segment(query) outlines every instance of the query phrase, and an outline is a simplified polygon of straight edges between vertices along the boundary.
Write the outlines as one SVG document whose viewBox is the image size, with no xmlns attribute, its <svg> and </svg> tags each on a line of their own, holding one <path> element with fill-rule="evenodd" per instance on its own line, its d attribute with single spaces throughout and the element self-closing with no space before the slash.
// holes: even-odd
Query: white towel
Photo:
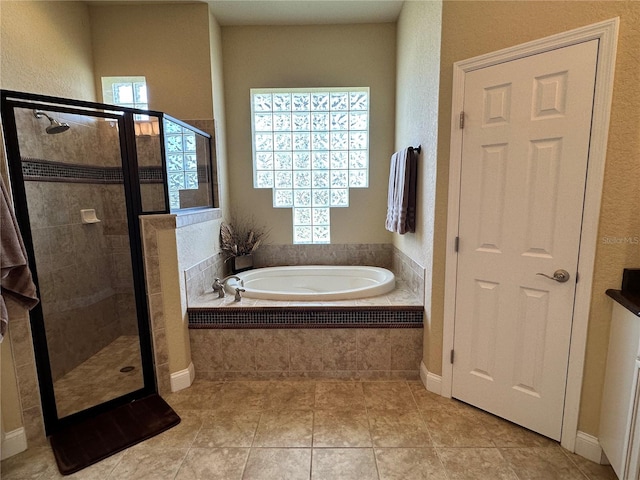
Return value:
<svg viewBox="0 0 640 480">
<path fill-rule="evenodd" d="M 387 230 L 401 234 L 409 232 L 415 232 L 416 196 L 417 172 L 417 151 L 410 147 L 393 154 L 391 158 L 387 211 L 385 226 Z"/>
<path fill-rule="evenodd" d="M 8 314 L 5 303 L 4 296 L 10 296 L 26 309 L 32 309 L 38 302 L 35 286 L 33 282 L 31 272 L 27 264 L 27 255 L 7 190 L 3 181 L 0 178 L 0 188 L 3 192 L 0 196 L 0 343 L 6 333 L 8 322 Z"/>
</svg>

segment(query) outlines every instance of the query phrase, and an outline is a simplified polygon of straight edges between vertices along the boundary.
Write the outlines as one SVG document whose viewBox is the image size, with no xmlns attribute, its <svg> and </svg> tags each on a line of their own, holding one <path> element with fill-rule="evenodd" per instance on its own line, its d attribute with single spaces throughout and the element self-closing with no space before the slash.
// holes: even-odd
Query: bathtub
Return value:
<svg viewBox="0 0 640 480">
<path fill-rule="evenodd" d="M 242 295 L 248 298 L 299 301 L 315 301 L 353 299 L 382 295 L 391 291 L 395 288 L 395 277 L 392 272 L 384 268 L 368 266 L 336 266 L 320 265 L 308 266 L 297 266 L 267 267 L 242 272 L 238 274 L 244 284 L 245 291 Z M 231 280 L 227 282 L 228 293 L 233 293 L 240 283 L 236 280 Z"/>
</svg>

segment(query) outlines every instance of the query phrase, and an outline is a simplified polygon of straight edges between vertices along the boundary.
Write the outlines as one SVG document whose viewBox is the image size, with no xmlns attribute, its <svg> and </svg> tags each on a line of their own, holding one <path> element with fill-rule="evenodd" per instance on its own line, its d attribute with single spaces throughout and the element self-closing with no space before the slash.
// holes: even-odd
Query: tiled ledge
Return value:
<svg viewBox="0 0 640 480">
<path fill-rule="evenodd" d="M 244 298 L 239 302 L 235 302 L 233 296 L 229 295 L 221 299 L 213 292 L 208 292 L 189 303 L 188 311 L 190 329 L 267 328 L 423 328 L 423 306 L 421 300 L 409 290 L 400 286 L 393 291 L 384 295 L 360 299 L 318 302 L 300 301 L 295 302 Z"/>
<path fill-rule="evenodd" d="M 230 308 L 241 309 L 251 307 L 340 307 L 423 307 L 422 300 L 415 294 L 400 282 L 396 282 L 396 288 L 387 294 L 359 299 L 327 301 L 322 302 L 302 301 L 293 302 L 289 301 L 254 299 L 245 297 L 239 302 L 235 302 L 233 295 L 228 294 L 223 298 L 218 298 L 216 293 L 211 290 L 200 296 L 188 302 L 188 309 L 195 309 Z"/>
</svg>

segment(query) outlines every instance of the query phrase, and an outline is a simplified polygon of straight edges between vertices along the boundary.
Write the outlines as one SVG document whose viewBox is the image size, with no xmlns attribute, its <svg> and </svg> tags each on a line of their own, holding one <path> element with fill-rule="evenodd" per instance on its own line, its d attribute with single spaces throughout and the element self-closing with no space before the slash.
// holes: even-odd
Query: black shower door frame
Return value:
<svg viewBox="0 0 640 480">
<path fill-rule="evenodd" d="M 117 407 L 158 392 L 155 371 L 151 332 L 147 300 L 141 230 L 139 217 L 143 214 L 135 140 L 134 114 L 161 114 L 159 113 L 126 108 L 103 104 L 13 91 L 0 90 L 0 107 L 16 218 L 23 238 L 29 261 L 29 265 L 40 298 L 40 286 L 27 204 L 27 198 L 14 108 L 39 109 L 56 112 L 107 118 L 118 122 L 119 138 L 131 259 L 143 380 L 142 388 L 62 418 L 58 416 L 42 307 L 40 302 L 30 313 L 30 321 L 46 436 L 50 435 L 68 426 L 76 424 Z M 164 184 L 166 187 L 166 170 L 162 151 Z"/>
</svg>

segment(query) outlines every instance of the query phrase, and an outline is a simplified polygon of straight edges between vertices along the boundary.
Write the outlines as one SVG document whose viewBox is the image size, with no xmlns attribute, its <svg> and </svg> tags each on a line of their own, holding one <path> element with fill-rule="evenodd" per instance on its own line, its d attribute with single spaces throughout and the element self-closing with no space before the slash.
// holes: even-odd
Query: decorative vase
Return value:
<svg viewBox="0 0 640 480">
<path fill-rule="evenodd" d="M 251 269 L 253 268 L 253 258 L 252 254 L 243 255 L 231 258 L 231 268 L 233 273 L 236 273 Z"/>
</svg>

